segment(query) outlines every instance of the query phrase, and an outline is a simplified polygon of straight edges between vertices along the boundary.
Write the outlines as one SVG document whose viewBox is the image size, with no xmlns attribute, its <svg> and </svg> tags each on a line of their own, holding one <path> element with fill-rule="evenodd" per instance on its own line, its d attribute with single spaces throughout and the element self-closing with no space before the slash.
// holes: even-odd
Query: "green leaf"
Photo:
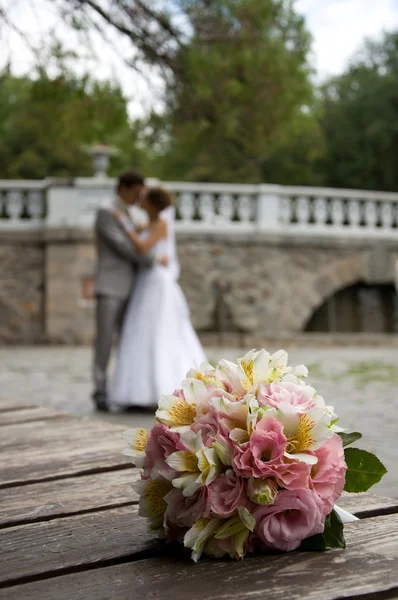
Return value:
<svg viewBox="0 0 398 600">
<path fill-rule="evenodd" d="M 346 545 L 343 533 L 344 526 L 339 516 L 335 510 L 333 510 L 326 518 L 324 532 L 308 538 L 301 543 L 301 548 L 305 550 L 325 550 L 328 548 L 338 548 L 345 549 Z"/>
<path fill-rule="evenodd" d="M 379 482 L 387 470 L 376 456 L 366 451 L 354 448 L 349 448 L 345 450 L 345 459 L 347 464 L 346 481 L 344 490 L 352 493 L 365 492 L 375 484 Z"/>
<path fill-rule="evenodd" d="M 358 432 L 352 432 L 348 433 L 340 432 L 337 434 L 342 438 L 343 446 L 344 447 L 348 446 L 349 445 L 362 438 L 362 434 Z"/>
</svg>

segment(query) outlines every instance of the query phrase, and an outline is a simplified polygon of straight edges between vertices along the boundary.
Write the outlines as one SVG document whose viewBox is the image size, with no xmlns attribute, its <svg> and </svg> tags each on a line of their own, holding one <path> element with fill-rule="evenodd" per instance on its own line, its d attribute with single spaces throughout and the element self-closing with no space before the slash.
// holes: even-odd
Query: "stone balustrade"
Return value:
<svg viewBox="0 0 398 600">
<path fill-rule="evenodd" d="M 242 234 L 258 232 L 278 233 L 286 235 L 316 235 L 382 237 L 398 237 L 398 193 L 375 192 L 371 191 L 265 185 L 212 184 L 177 182 L 161 182 L 149 179 L 148 184 L 161 184 L 174 194 L 176 201 L 176 230 L 184 232 L 212 232 Z M 111 204 L 115 181 L 107 178 L 78 178 L 68 181 L 47 179 L 42 181 L 0 181 L 0 229 L 49 228 L 69 227 L 87 229 L 92 229 L 96 211 L 99 207 Z"/>
</svg>

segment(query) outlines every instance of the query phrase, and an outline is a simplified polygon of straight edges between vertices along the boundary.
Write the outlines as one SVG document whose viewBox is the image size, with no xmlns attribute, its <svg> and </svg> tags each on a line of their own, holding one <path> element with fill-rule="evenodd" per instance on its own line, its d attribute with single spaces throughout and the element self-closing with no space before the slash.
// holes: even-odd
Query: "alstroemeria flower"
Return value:
<svg viewBox="0 0 398 600">
<path fill-rule="evenodd" d="M 331 417 L 330 413 L 326 408 L 316 407 L 312 408 L 308 412 L 301 414 L 297 411 L 296 407 L 285 403 L 280 403 L 277 409 L 272 409 L 268 412 L 276 417 L 283 425 L 284 433 L 287 439 L 285 457 L 297 459 L 311 465 L 317 462 L 317 457 L 307 453 L 316 450 L 333 436 L 334 432 L 331 428 Z"/>
<path fill-rule="evenodd" d="M 172 482 L 160 476 L 155 478 L 142 479 L 134 483 L 132 487 L 139 496 L 139 515 L 148 519 L 150 529 L 157 530 L 162 528 L 163 524 L 164 515 L 167 508 L 167 504 L 165 498 L 169 492 L 173 489 Z"/>
<path fill-rule="evenodd" d="M 178 451 L 172 454 L 166 459 L 166 463 L 175 471 L 182 473 L 182 475 L 173 479 L 173 486 L 183 492 L 184 496 L 188 497 L 194 494 L 201 486 L 210 484 L 218 475 L 221 471 L 222 467 L 217 454 L 214 448 L 208 448 L 203 445 L 202 438 L 200 432 L 195 434 L 191 431 L 187 431 L 181 435 L 181 441 L 187 449 L 186 451 Z"/>
<path fill-rule="evenodd" d="M 146 429 L 142 428 L 133 428 L 135 429 L 130 429 L 124 432 L 123 435 L 128 441 L 128 446 L 123 452 L 124 455 L 132 457 L 132 461 L 135 466 L 141 468 L 143 464 L 145 456 L 145 451 L 150 432 Z"/>
<path fill-rule="evenodd" d="M 212 538 L 222 522 L 220 519 L 207 519 L 203 518 L 198 520 L 186 533 L 184 539 L 184 546 L 192 549 L 192 558 L 196 563 L 202 554 L 206 544 L 210 538 Z"/>
<path fill-rule="evenodd" d="M 196 417 L 196 403 L 192 400 L 192 396 L 189 400 L 187 398 L 173 395 L 168 396 L 162 396 L 159 402 L 159 407 L 155 415 L 157 421 L 168 426 L 173 430 L 182 432 L 188 430 L 190 425 L 193 423 Z"/>
<path fill-rule="evenodd" d="M 253 349 L 243 357 L 237 360 L 237 364 L 224 360 L 220 361 L 217 371 L 220 378 L 226 381 L 231 387 L 234 394 L 241 398 L 246 392 L 256 393 L 259 385 L 276 381 L 280 381 L 284 375 L 290 370 L 287 366 L 288 354 L 282 350 L 271 355 L 264 350 L 257 351 Z"/>
<path fill-rule="evenodd" d="M 218 541 L 220 549 L 224 550 L 228 554 L 233 558 L 242 558 L 244 555 L 244 546 L 251 532 L 253 531 L 257 521 L 243 505 L 238 508 L 238 513 L 236 516 L 229 519 L 218 528 L 213 539 Z M 205 552 L 207 552 L 207 548 L 205 546 Z"/>
<path fill-rule="evenodd" d="M 221 380 L 217 376 L 216 370 L 210 363 L 204 362 L 197 368 L 193 368 L 188 371 L 186 377 L 188 379 L 196 379 L 202 381 L 207 388 L 209 387 L 215 389 L 219 388 L 225 390 L 225 386 Z"/>
</svg>

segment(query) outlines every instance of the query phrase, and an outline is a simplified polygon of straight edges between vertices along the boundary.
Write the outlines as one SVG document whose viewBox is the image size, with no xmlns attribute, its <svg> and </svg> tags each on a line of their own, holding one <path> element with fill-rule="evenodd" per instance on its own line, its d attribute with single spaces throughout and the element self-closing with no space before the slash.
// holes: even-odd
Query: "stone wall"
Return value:
<svg viewBox="0 0 398 600">
<path fill-rule="evenodd" d="M 232 328 L 245 332 L 254 332 L 260 336 L 279 335 L 303 331 L 312 314 L 329 297 L 342 288 L 360 282 L 372 284 L 393 283 L 394 263 L 398 257 L 397 244 L 389 242 L 364 242 L 360 240 L 312 239 L 292 239 L 279 236 L 251 239 L 241 237 L 237 239 L 204 236 L 191 239 L 186 235 L 180 235 L 179 250 L 181 262 L 181 283 L 190 305 L 195 326 L 200 329 L 210 329 L 214 327 L 216 302 L 215 295 L 216 283 L 225 290 L 223 304 Z"/>
<path fill-rule="evenodd" d="M 6 342 L 17 342 L 30 343 L 42 339 L 44 328 L 44 297 L 43 293 L 45 280 L 44 269 L 45 246 L 41 237 L 36 234 L 25 233 L 16 235 L 11 235 L 2 231 L 0 238 L 0 340 Z"/>
<path fill-rule="evenodd" d="M 397 244 L 390 241 L 339 240 L 335 238 L 294 239 L 282 235 L 249 237 L 223 234 L 179 233 L 178 240 L 181 274 L 180 282 L 189 304 L 194 326 L 200 331 L 237 331 L 259 337 L 287 335 L 302 331 L 314 312 L 326 299 L 339 290 L 359 282 L 370 283 L 392 283 L 395 262 L 398 258 Z M 61 229 L 38 233 L 11 234 L 3 235 L 0 244 L 0 341 L 86 343 L 92 340 L 94 324 L 94 301 L 90 293 L 95 263 L 95 252 L 91 233 L 79 230 Z"/>
</svg>

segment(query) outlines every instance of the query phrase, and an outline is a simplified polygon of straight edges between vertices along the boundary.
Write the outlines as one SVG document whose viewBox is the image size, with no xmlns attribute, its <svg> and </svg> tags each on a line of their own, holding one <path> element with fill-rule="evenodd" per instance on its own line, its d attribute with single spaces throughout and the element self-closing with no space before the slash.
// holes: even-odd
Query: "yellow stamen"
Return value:
<svg viewBox="0 0 398 600">
<path fill-rule="evenodd" d="M 172 406 L 168 409 L 169 417 L 177 424 L 182 425 L 191 425 L 194 421 L 196 417 L 196 404 L 190 404 L 185 400 L 181 398 L 174 402 Z"/>
<path fill-rule="evenodd" d="M 164 498 L 167 494 L 172 488 L 171 482 L 164 480 L 150 480 L 145 491 L 144 496 L 147 502 L 150 511 L 153 516 L 161 516 L 164 514 L 167 507 L 167 503 L 165 502 Z"/>
<path fill-rule="evenodd" d="M 253 386 L 253 368 L 254 364 L 253 361 L 241 361 L 240 364 L 241 367 L 244 372 L 251 387 Z"/>
<path fill-rule="evenodd" d="M 186 470 L 190 472 L 197 472 L 198 470 L 198 459 L 196 455 L 192 452 L 186 452 Z"/>
<path fill-rule="evenodd" d="M 312 436 L 312 431 L 314 427 L 315 423 L 306 415 L 302 415 L 300 418 L 299 424 L 295 435 L 288 439 L 287 450 L 290 453 L 301 452 L 305 452 L 311 449 L 314 443 L 314 440 Z"/>
<path fill-rule="evenodd" d="M 144 452 L 145 450 L 149 435 L 149 431 L 143 428 L 139 428 L 136 432 L 136 437 L 132 440 L 132 444 L 131 444 L 133 449 L 140 452 Z"/>
</svg>

